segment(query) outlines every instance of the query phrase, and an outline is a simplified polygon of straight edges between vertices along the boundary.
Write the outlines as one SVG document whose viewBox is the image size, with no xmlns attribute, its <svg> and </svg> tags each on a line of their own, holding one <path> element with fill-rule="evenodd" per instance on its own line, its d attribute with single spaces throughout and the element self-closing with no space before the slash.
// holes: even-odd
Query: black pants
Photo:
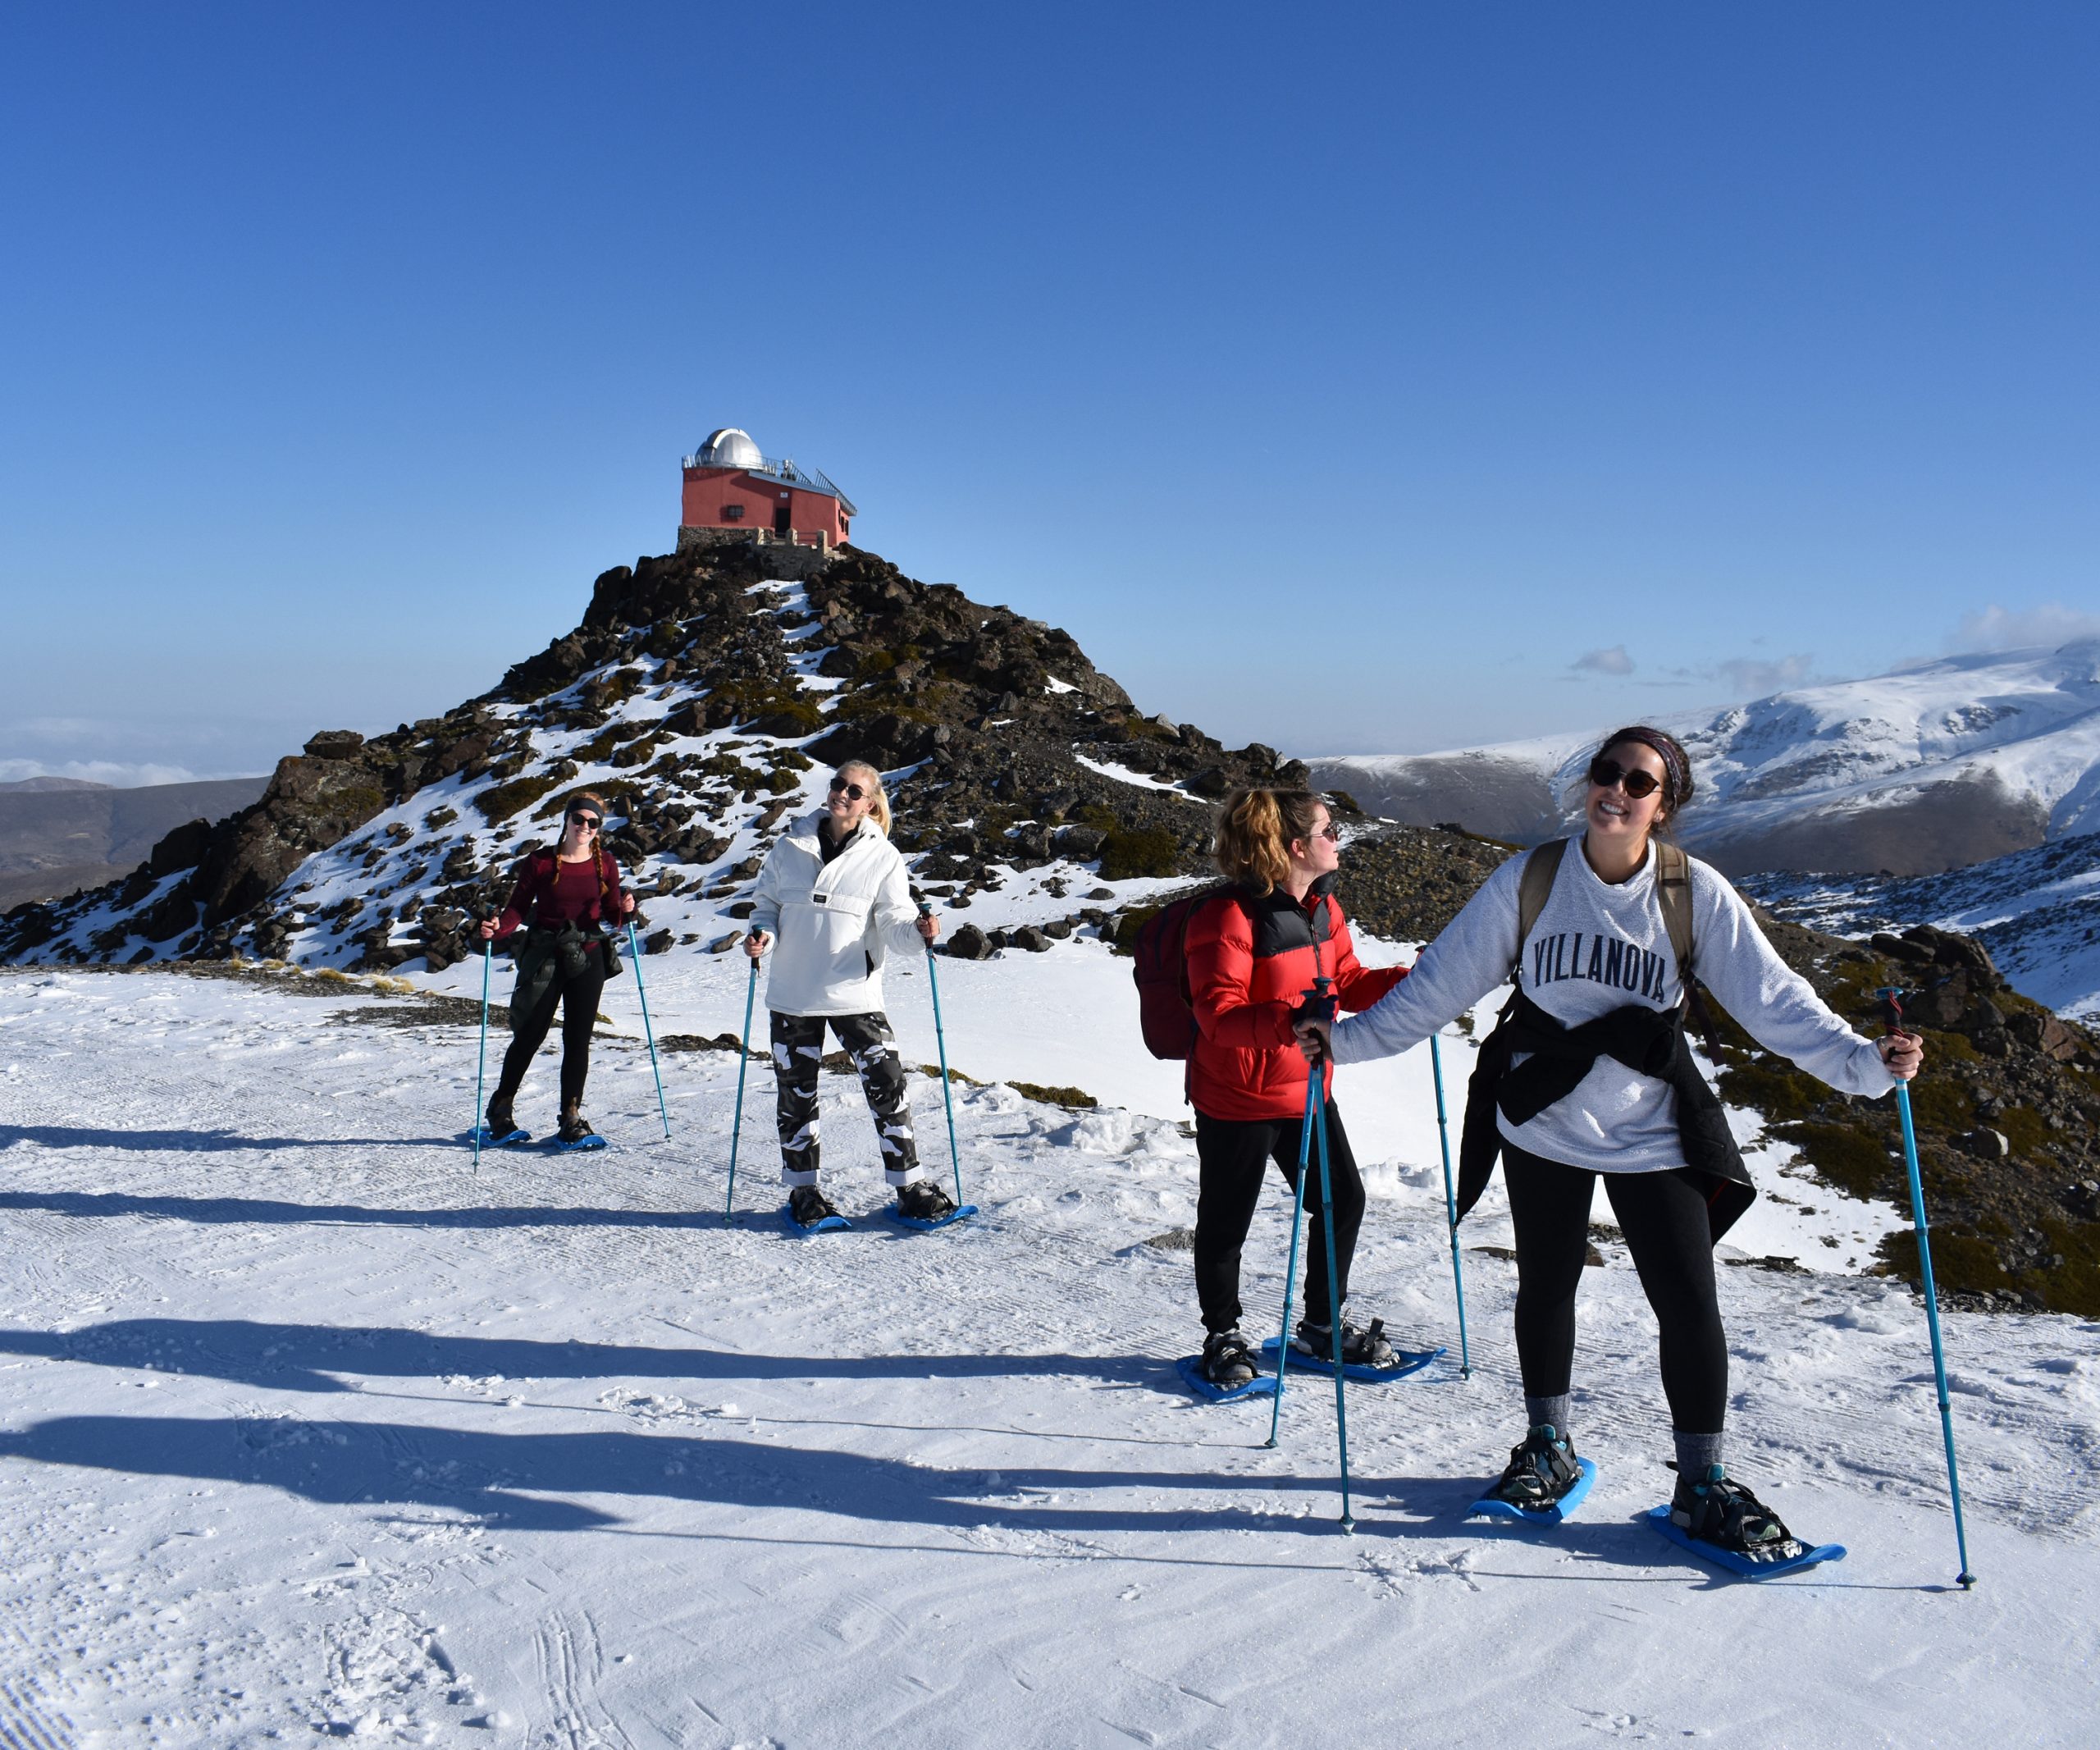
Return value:
<svg viewBox="0 0 2100 1750">
<path fill-rule="evenodd" d="M 513 1016 L 514 1039 L 505 1054 L 495 1097 L 507 1101 L 515 1096 L 531 1062 L 550 1032 L 557 1004 L 562 1008 L 561 1102 L 564 1108 L 581 1101 L 587 1073 L 591 1038 L 605 980 L 601 957 L 595 952 L 587 957 L 591 970 L 565 980 L 558 973 L 546 988 L 540 1001 L 527 1013 Z"/>
<path fill-rule="evenodd" d="M 1270 1161 L 1278 1167 L 1287 1186 L 1297 1188 L 1299 1151 L 1303 1128 L 1302 1118 L 1244 1122 L 1215 1119 L 1198 1113 L 1196 1122 L 1200 1181 L 1193 1260 L 1205 1330 L 1215 1332 L 1236 1328 L 1242 1315 L 1239 1291 L 1241 1254 Z M 1345 1299 L 1353 1254 L 1365 1208 L 1364 1187 L 1337 1108 L 1331 1102 L 1325 1108 L 1340 1295 Z M 1326 1326 L 1331 1316 L 1325 1239 L 1320 1206 L 1317 1137 L 1314 1137 L 1303 1190 L 1308 1214 L 1304 1303 L 1312 1323 Z"/>
<path fill-rule="evenodd" d="M 819 1079 L 827 1024 L 851 1058 L 875 1122 L 887 1183 L 898 1188 L 920 1177 L 907 1101 L 905 1068 L 894 1051 L 892 1030 L 880 1012 L 846 1016 L 801 1017 L 773 1012 L 770 1017 L 771 1051 L 776 1073 L 778 1129 L 783 1158 L 783 1182 L 792 1187 L 815 1185 L 820 1163 Z"/>
<path fill-rule="evenodd" d="M 1518 1276 L 1514 1329 L 1526 1395 L 1553 1397 L 1569 1391 L 1575 1338 L 1575 1299 L 1584 1266 L 1588 1220 L 1596 1179 L 1605 1178 L 1607 1194 L 1660 1330 L 1660 1371 L 1675 1429 L 1682 1432 L 1719 1433 L 1723 1429 L 1728 1387 L 1728 1347 L 1717 1303 L 1711 1237 L 1705 1198 L 1687 1177 L 1673 1171 L 1599 1174 L 1531 1154 L 1504 1143 L 1504 1167 L 1514 1230 Z"/>
</svg>

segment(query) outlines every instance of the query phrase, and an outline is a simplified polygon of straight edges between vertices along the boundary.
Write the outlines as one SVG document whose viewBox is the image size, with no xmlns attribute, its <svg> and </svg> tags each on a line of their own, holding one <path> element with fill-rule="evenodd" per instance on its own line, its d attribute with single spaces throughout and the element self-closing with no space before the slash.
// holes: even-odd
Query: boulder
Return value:
<svg viewBox="0 0 2100 1750">
<path fill-rule="evenodd" d="M 1067 825 L 1056 834 L 1055 845 L 1059 853 L 1075 861 L 1085 861 L 1098 857 L 1107 834 L 1099 829 L 1081 825 Z"/>
<path fill-rule="evenodd" d="M 641 939 L 642 949 L 646 954 L 655 955 L 668 953 L 674 944 L 674 932 L 668 927 L 654 931 Z"/>
<path fill-rule="evenodd" d="M 1234 788 L 1232 778 L 1221 766 L 1210 765 L 1198 770 L 1185 780 L 1185 788 L 1194 793 L 1212 800 L 1221 799 Z"/>
<path fill-rule="evenodd" d="M 1034 925 L 1025 925 L 1009 933 L 1008 945 L 1030 953 L 1046 953 L 1051 945 L 1051 939 L 1043 928 Z"/>
<path fill-rule="evenodd" d="M 356 756 L 364 745 L 364 738 L 359 732 L 343 729 L 319 732 L 304 743 L 304 752 L 308 757 L 331 760 L 346 759 Z"/>
<path fill-rule="evenodd" d="M 148 859 L 147 870 L 157 879 L 181 870 L 194 868 L 201 861 L 208 846 L 212 827 L 208 820 L 196 819 L 173 829 L 153 847 Z"/>
<path fill-rule="evenodd" d="M 974 925 L 965 924 L 949 939 L 945 951 L 950 957 L 975 961 L 988 958 L 993 949 L 984 932 Z"/>
</svg>

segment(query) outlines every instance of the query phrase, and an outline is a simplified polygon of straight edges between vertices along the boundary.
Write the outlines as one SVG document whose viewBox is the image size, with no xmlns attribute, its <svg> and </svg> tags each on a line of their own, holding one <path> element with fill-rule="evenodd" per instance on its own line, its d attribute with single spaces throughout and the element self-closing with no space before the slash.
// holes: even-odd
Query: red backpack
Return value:
<svg viewBox="0 0 2100 1750">
<path fill-rule="evenodd" d="M 1162 907 L 1139 928 L 1134 945 L 1134 978 L 1139 994 L 1141 1031 L 1148 1050 L 1157 1058 L 1179 1061 L 1190 1058 L 1198 1030 L 1188 985 L 1185 958 L 1185 933 L 1194 913 L 1213 899 L 1236 895 L 1235 888 L 1221 883 L 1182 897 Z"/>
</svg>

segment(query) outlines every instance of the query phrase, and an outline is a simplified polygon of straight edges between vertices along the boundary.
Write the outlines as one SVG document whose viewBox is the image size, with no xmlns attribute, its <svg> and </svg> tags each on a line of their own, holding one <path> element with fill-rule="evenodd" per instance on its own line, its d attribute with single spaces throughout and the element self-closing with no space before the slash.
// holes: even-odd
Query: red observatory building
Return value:
<svg viewBox="0 0 2100 1750">
<path fill-rule="evenodd" d="M 701 531 L 740 532 L 762 541 L 780 541 L 828 549 L 846 541 L 856 507 L 821 471 L 799 467 L 792 459 L 768 459 L 745 431 L 724 427 L 711 433 L 695 454 L 684 457 L 680 546 L 723 537 Z"/>
</svg>

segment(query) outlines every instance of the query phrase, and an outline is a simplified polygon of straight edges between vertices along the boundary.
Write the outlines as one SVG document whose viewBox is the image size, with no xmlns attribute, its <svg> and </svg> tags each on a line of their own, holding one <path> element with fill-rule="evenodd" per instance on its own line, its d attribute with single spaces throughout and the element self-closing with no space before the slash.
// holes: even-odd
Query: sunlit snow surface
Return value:
<svg viewBox="0 0 2100 1750">
<path fill-rule="evenodd" d="M 1756 1588 L 1722 1579 L 1636 1523 L 1669 1484 L 1651 1321 L 1619 1247 L 1586 1275 L 1575 1433 L 1603 1474 L 1580 1519 L 1551 1536 L 1509 1535 L 1458 1516 L 1518 1432 L 1506 1262 L 1466 1251 L 1474 1380 L 1445 1367 L 1348 1400 L 1358 1535 L 1340 1533 L 1331 1387 L 1294 1382 L 1272 1453 L 1263 1409 L 1190 1402 L 1169 1368 L 1197 1339 L 1187 1254 L 1139 1243 L 1194 1218 L 1194 1152 L 1176 1122 L 1176 1069 L 1134 1053 L 1126 962 L 1076 943 L 1045 955 L 939 966 L 951 1061 L 973 1075 L 1079 1085 L 1117 1105 L 1079 1116 L 994 1085 L 958 1089 L 956 1116 L 975 1223 L 921 1237 L 872 1221 L 823 1241 L 782 1233 L 763 1078 L 747 1089 L 736 1229 L 720 1220 L 737 1060 L 713 1052 L 664 1060 L 674 1138 L 663 1142 L 630 980 L 610 987 L 591 1092 L 606 1154 L 485 1155 L 478 1177 L 456 1137 L 473 1104 L 473 1030 L 343 1025 L 348 1011 L 404 1006 L 170 975 L 27 970 L 0 976 L 0 1743 L 235 1745 L 341 1737 L 491 1745 L 1579 1744 L 1605 1736 L 1777 1746 L 2085 1743 L 2093 1707 L 2100 1328 L 2070 1318 L 1946 1318 L 1977 1592 L 1959 1594 L 1921 1309 L 1879 1280 L 1724 1268 L 1736 1465 L 1804 1533 L 1851 1546 L 1845 1564 Z M 1339 1096 L 1375 1186 L 1354 1287 L 1404 1340 L 1457 1344 L 1433 1113 L 1422 1053 L 1343 1072 Z M 690 953 L 645 963 L 659 1030 L 715 1034 L 742 1015 L 741 968 Z M 872 1134 L 851 1077 L 826 1077 L 827 1180 L 856 1218 L 881 1201 Z M 1249 1328 L 1276 1319 L 1288 1210 L 1272 1192 L 1246 1250 Z M 1860 1204 L 1781 1212 L 1807 1263 L 1852 1249 Z M 910 1056 L 933 1057 L 923 967 L 890 992 Z M 912 1085 L 922 1149 L 947 1167 L 938 1083 Z M 1507 1244 L 1494 1198 L 1462 1230 L 1468 1248 Z M 553 1058 L 539 1062 L 520 1115 L 545 1127 Z M 1470 1050 L 1445 1041 L 1454 1105 Z"/>
</svg>

